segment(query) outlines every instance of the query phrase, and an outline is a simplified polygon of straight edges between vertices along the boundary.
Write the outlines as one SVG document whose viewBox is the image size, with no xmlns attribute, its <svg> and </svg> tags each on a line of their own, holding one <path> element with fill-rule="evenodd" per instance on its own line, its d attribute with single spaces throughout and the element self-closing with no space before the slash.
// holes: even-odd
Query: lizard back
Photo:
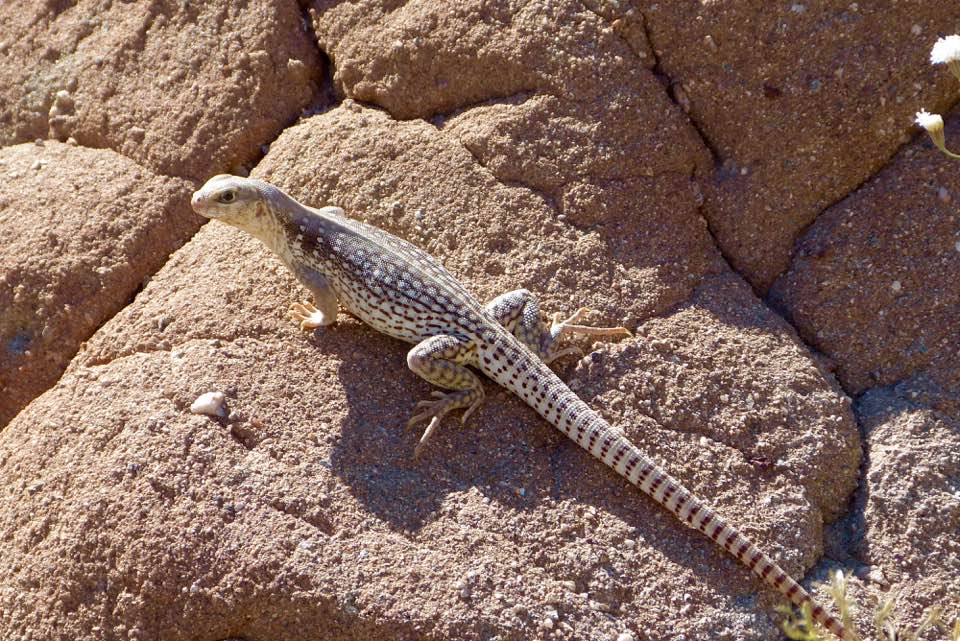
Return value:
<svg viewBox="0 0 960 641">
<path fill-rule="evenodd" d="M 415 343 L 435 335 L 448 333 L 452 322 L 471 337 L 480 334 L 489 323 L 478 300 L 432 256 L 408 242 L 385 231 L 345 216 L 339 208 L 312 209 L 304 207 L 304 211 L 285 220 L 284 231 L 295 262 L 312 266 L 327 278 L 344 307 L 361 320 L 379 331 L 408 342 Z"/>
</svg>

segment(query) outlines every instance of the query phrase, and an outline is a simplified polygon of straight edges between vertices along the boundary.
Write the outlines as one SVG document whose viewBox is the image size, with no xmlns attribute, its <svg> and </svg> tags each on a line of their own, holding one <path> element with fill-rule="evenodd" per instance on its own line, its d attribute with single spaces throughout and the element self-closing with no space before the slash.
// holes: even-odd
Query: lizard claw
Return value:
<svg viewBox="0 0 960 641">
<path fill-rule="evenodd" d="M 557 360 L 563 357 L 572 355 L 581 358 L 584 356 L 584 350 L 577 346 L 573 346 L 556 352 L 543 357 L 543 362 L 548 365 Z"/>
<path fill-rule="evenodd" d="M 311 331 L 316 328 L 330 324 L 329 320 L 322 312 L 309 302 L 305 301 L 301 303 L 293 303 L 290 307 L 288 313 L 291 318 L 298 323 L 301 330 L 306 331 Z"/>
<path fill-rule="evenodd" d="M 578 334 L 602 337 L 623 335 L 632 336 L 631 332 L 626 327 L 594 327 L 577 324 L 593 310 L 585 307 L 581 307 L 573 315 L 563 320 L 560 313 L 555 313 L 552 317 L 552 321 L 549 333 L 550 337 L 546 347 L 541 349 L 541 357 L 545 364 L 549 364 L 563 356 L 572 355 L 583 356 L 583 351 L 577 347 L 571 347 L 564 349 L 558 349 L 558 341 L 564 334 Z"/>
<path fill-rule="evenodd" d="M 439 424 L 440 420 L 438 417 L 434 417 L 430 422 L 424 432 L 414 450 L 414 460 L 419 459 L 421 453 L 427 441 L 434 432 Z"/>
<path fill-rule="evenodd" d="M 447 413 L 453 410 L 465 407 L 467 408 L 461 419 L 461 424 L 465 423 L 468 418 L 481 404 L 483 400 L 482 390 L 476 389 L 468 389 L 447 393 L 435 391 L 431 395 L 438 400 L 425 400 L 417 403 L 415 409 L 424 410 L 415 414 L 407 421 L 407 427 L 410 428 L 421 422 L 429 421 L 414 451 L 414 458 L 418 458 L 425 444 L 433 434 Z"/>
<path fill-rule="evenodd" d="M 407 427 L 410 428 L 423 421 L 430 420 L 431 425 L 442 420 L 447 413 L 454 408 L 450 403 L 443 398 L 445 394 L 434 392 L 434 395 L 439 395 L 441 398 L 435 401 L 426 400 L 418 402 L 415 406 L 415 409 L 424 409 L 425 411 L 413 415 L 407 422 Z M 427 429 L 430 430 L 430 425 Z"/>
</svg>

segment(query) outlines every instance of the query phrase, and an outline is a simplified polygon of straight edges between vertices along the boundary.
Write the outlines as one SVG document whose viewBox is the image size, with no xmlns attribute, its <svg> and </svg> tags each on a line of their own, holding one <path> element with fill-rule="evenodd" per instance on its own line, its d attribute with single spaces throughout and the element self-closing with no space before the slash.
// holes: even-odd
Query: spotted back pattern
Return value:
<svg viewBox="0 0 960 641">
<path fill-rule="evenodd" d="M 334 289 L 342 305 L 350 312 L 377 330 L 410 343 L 416 343 L 435 335 L 451 333 L 451 327 L 458 327 L 460 336 L 477 339 L 492 321 L 485 314 L 480 303 L 434 258 L 408 242 L 377 228 L 345 216 L 341 209 L 333 207 L 318 209 L 308 208 L 290 199 L 290 203 L 279 210 L 271 203 L 271 212 L 284 238 L 278 253 L 288 265 L 307 266 L 322 274 Z"/>
</svg>

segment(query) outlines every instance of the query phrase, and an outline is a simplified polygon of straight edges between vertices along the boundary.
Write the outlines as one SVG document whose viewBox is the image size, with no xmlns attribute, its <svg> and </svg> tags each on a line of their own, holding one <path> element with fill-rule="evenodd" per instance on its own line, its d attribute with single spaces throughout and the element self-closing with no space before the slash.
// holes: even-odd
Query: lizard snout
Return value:
<svg viewBox="0 0 960 641">
<path fill-rule="evenodd" d="M 209 218 L 210 216 L 207 211 L 209 204 L 209 199 L 208 195 L 204 194 L 202 189 L 193 193 L 191 200 L 191 205 L 194 211 L 198 214 Z"/>
</svg>

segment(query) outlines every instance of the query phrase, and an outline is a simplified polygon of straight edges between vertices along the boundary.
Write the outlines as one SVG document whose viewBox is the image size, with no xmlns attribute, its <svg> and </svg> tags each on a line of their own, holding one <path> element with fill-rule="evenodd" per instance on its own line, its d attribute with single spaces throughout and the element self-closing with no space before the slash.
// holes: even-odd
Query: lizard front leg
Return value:
<svg viewBox="0 0 960 641">
<path fill-rule="evenodd" d="M 339 305 L 336 293 L 322 274 L 309 267 L 302 265 L 293 270 L 297 278 L 306 286 L 313 296 L 315 305 L 307 301 L 293 303 L 290 307 L 288 313 L 300 327 L 303 331 L 311 331 L 318 327 L 331 325 L 336 322 Z"/>
<path fill-rule="evenodd" d="M 486 311 L 537 355 L 547 364 L 565 355 L 582 353 L 580 349 L 575 347 L 559 349 L 559 339 L 566 334 L 580 334 L 604 337 L 609 336 L 631 336 L 631 332 L 624 327 L 600 328 L 576 324 L 591 311 L 583 306 L 574 315 L 561 321 L 561 314 L 555 313 L 549 326 L 541 319 L 538 301 L 534 295 L 527 290 L 522 289 L 505 293 L 489 302 L 485 307 Z"/>
<path fill-rule="evenodd" d="M 485 396 L 479 378 L 465 366 L 475 361 L 476 352 L 474 343 L 468 339 L 453 335 L 439 335 L 428 338 L 419 343 L 408 352 L 407 361 L 410 370 L 435 385 L 453 391 L 446 393 L 437 391 L 432 394 L 437 400 L 420 401 L 416 407 L 420 412 L 411 417 L 407 423 L 408 427 L 430 420 L 415 450 L 415 457 L 419 456 L 424 445 L 447 413 L 458 408 L 467 408 L 461 419 L 462 424 L 478 408 Z"/>
</svg>

